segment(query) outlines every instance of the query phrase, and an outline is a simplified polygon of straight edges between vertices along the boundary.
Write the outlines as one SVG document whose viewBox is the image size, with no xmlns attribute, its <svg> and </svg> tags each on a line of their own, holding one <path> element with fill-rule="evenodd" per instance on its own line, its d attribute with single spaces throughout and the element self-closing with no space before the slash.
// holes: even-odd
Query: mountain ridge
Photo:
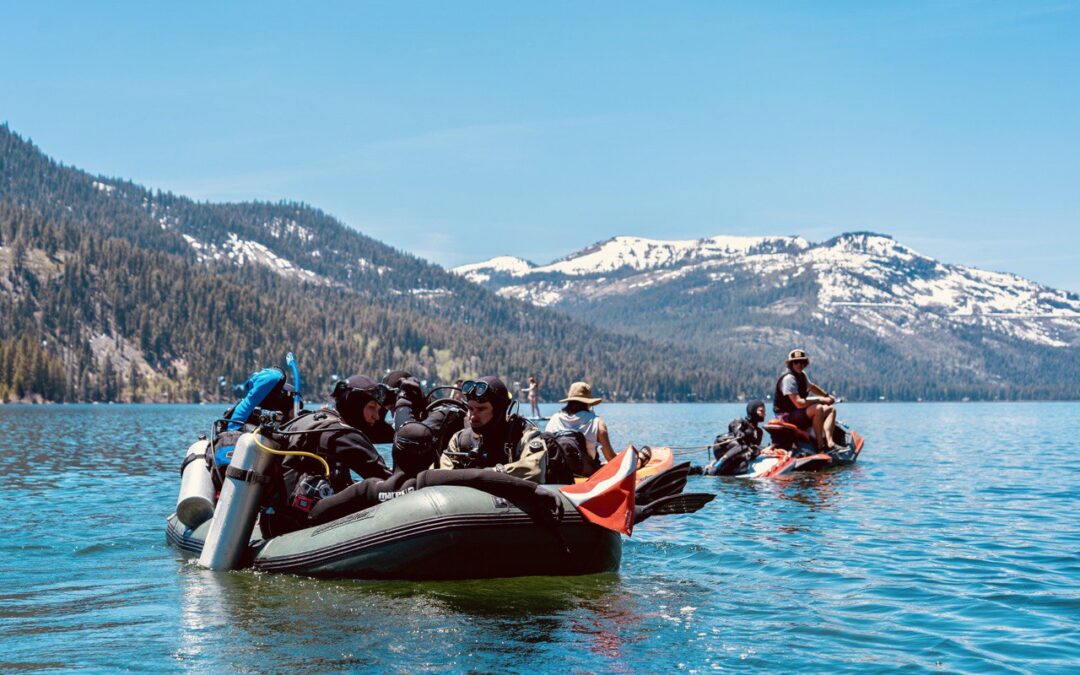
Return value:
<svg viewBox="0 0 1080 675">
<path fill-rule="evenodd" d="M 879 232 L 847 232 L 816 244 L 797 236 L 730 237 L 722 235 L 692 240 L 665 240 L 617 236 L 584 248 L 551 264 L 509 271 L 495 259 L 456 268 L 454 272 L 501 294 L 582 317 L 597 325 L 618 326 L 627 333 L 672 342 L 718 358 L 728 355 L 767 372 L 791 346 L 821 347 L 829 376 L 867 397 L 955 397 L 956 390 L 975 389 L 1001 397 L 1026 396 L 1080 397 L 1074 364 L 1080 356 L 1080 295 L 1040 285 L 1019 276 L 938 262 Z M 884 370 L 924 381 L 942 380 L 920 392 L 917 387 L 895 387 L 884 381 L 874 363 L 884 361 Z M 771 358 L 755 353 L 756 349 L 769 350 Z M 758 389 L 767 387 L 759 376 Z"/>
<path fill-rule="evenodd" d="M 295 350 L 316 395 L 325 395 L 331 376 L 408 367 L 431 383 L 496 372 L 512 382 L 536 373 L 545 380 L 546 396 L 555 396 L 571 381 L 587 377 L 615 398 L 680 400 L 697 391 L 719 399 L 730 387 L 713 373 L 710 361 L 686 351 L 683 371 L 669 374 L 656 346 L 640 338 L 607 333 L 552 312 L 498 296 L 426 261 L 378 242 L 313 207 L 291 202 L 212 204 L 142 187 L 131 181 L 94 175 L 59 163 L 5 126 L 0 126 L 0 317 L 0 400 L 220 400 L 252 370 L 279 362 L 283 351 Z M 623 361 L 637 364 L 634 370 L 620 368 Z"/>
</svg>

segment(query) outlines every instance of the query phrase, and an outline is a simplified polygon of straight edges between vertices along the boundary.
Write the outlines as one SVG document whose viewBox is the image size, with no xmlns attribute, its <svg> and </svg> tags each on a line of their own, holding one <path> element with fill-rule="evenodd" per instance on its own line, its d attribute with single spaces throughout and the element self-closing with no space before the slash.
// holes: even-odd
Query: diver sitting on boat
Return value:
<svg viewBox="0 0 1080 675">
<path fill-rule="evenodd" d="M 836 416 L 834 407 L 835 399 L 809 380 L 805 370 L 809 364 L 809 358 L 803 349 L 795 349 L 790 352 L 786 361 L 786 369 L 777 380 L 774 397 L 774 409 L 780 421 L 793 425 L 804 431 L 813 426 L 817 448 L 821 450 L 829 450 L 834 447 L 833 434 Z"/>
<path fill-rule="evenodd" d="M 356 374 L 344 381 L 338 381 L 333 390 L 334 406 L 317 411 L 306 411 L 281 427 L 280 434 L 287 439 L 286 452 L 301 452 L 307 455 L 290 455 L 281 463 L 281 474 L 272 498 L 272 506 L 264 510 L 259 523 L 265 537 L 274 536 L 303 527 L 314 498 L 324 498 L 341 491 L 353 483 L 350 470 L 365 478 L 387 478 L 392 474 L 373 444 L 393 442 L 394 428 L 384 420 L 396 394 L 391 388 L 364 375 Z"/>
<path fill-rule="evenodd" d="M 436 462 L 438 453 L 436 432 L 422 422 L 410 421 L 400 428 L 396 435 L 392 451 L 394 468 L 391 477 L 384 479 L 371 478 L 352 485 L 340 492 L 319 501 L 309 513 L 308 526 L 326 523 L 426 487 L 455 485 L 478 489 L 509 500 L 528 512 L 557 515 L 560 504 L 558 497 L 552 492 L 531 481 L 483 468 L 448 470 L 427 468 Z"/>
<path fill-rule="evenodd" d="M 448 447 L 439 460 L 439 467 L 446 469 L 479 468 L 491 469 L 538 483 L 546 483 L 548 463 L 547 445 L 538 429 L 519 415 L 510 412 L 513 400 L 505 384 L 498 377 L 488 376 L 475 381 L 470 380 L 463 383 L 462 391 L 468 406 L 468 427 L 456 433 L 450 440 Z"/>
</svg>

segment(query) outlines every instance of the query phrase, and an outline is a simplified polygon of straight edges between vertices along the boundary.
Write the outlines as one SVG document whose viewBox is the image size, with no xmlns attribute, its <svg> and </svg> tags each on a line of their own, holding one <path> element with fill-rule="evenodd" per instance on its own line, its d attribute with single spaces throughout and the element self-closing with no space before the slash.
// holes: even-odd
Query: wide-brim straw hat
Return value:
<svg viewBox="0 0 1080 675">
<path fill-rule="evenodd" d="M 591 387 L 587 382 L 575 382 L 570 387 L 566 398 L 560 400 L 560 402 L 578 401 L 587 405 L 592 406 L 602 402 L 602 398 L 593 397 Z"/>
</svg>

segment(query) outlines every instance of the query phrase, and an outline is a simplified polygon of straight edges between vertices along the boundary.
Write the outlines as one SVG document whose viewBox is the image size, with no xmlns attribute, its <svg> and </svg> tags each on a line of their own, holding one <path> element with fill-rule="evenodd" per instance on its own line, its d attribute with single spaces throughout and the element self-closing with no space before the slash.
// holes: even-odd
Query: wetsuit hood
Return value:
<svg viewBox="0 0 1080 675">
<path fill-rule="evenodd" d="M 363 409 L 369 401 L 374 400 L 372 396 L 365 394 L 374 390 L 380 385 L 370 377 L 360 374 L 356 374 L 347 379 L 348 390 L 335 389 L 335 408 L 340 414 L 343 420 L 351 426 L 366 432 L 372 431 L 371 425 L 367 424 L 363 416 Z"/>
<path fill-rule="evenodd" d="M 747 418 L 750 422 L 756 425 L 764 421 L 764 415 L 758 415 L 758 408 L 764 408 L 764 402 L 760 400 L 753 400 L 748 403 L 746 408 Z"/>
<path fill-rule="evenodd" d="M 512 402 L 508 387 L 496 376 L 484 376 L 477 381 L 487 384 L 487 391 L 478 400 L 491 403 L 493 411 L 492 420 L 482 428 L 474 428 L 475 433 L 501 436 L 507 425 L 507 412 Z"/>
<path fill-rule="evenodd" d="M 396 370 L 389 373 L 384 377 L 383 382 L 388 386 L 395 389 L 399 387 L 400 383 L 404 380 L 413 377 L 409 371 L 405 370 Z"/>
<path fill-rule="evenodd" d="M 414 476 L 421 471 L 430 468 L 436 460 L 435 439 L 431 429 L 426 425 L 420 422 L 408 422 L 398 429 L 394 438 L 392 453 L 395 472 L 399 472 Z"/>
</svg>

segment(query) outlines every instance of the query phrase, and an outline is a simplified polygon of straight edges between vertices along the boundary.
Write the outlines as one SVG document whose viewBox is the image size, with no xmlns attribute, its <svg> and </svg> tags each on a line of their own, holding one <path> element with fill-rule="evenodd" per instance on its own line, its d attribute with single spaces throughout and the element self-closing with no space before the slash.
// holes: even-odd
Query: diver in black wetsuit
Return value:
<svg viewBox="0 0 1080 675">
<path fill-rule="evenodd" d="M 759 425 L 764 421 L 765 407 L 763 401 L 755 400 L 748 403 L 746 409 L 747 413 L 746 417 L 737 418 L 729 423 L 728 433 L 717 436 L 712 447 L 713 459 L 702 471 L 706 475 L 735 475 L 744 472 L 761 451 L 761 444 L 763 437 L 763 431 Z"/>
<path fill-rule="evenodd" d="M 312 498 L 341 492 L 353 483 L 351 471 L 365 478 L 387 479 L 392 473 L 375 448 L 374 443 L 390 443 L 394 437 L 393 427 L 385 421 L 387 411 L 394 399 L 394 390 L 366 376 L 358 374 L 336 384 L 333 391 L 334 408 L 304 412 L 281 428 L 287 450 L 307 452 L 323 458 L 330 467 L 330 475 L 326 476 L 322 463 L 311 457 L 289 456 L 281 463 L 281 474 L 274 489 L 270 507 L 263 511 L 259 524 L 265 536 L 275 536 L 303 527 Z"/>
<path fill-rule="evenodd" d="M 729 423 L 729 433 L 745 446 L 760 446 L 763 438 L 763 431 L 759 425 L 763 423 L 765 418 L 765 406 L 763 401 L 755 400 L 748 403 L 746 407 L 747 416 L 743 418 L 738 418 Z"/>
<path fill-rule="evenodd" d="M 534 483 L 513 476 L 484 469 L 462 469 L 451 471 L 438 469 L 428 470 L 438 457 L 437 434 L 427 423 L 407 420 L 395 435 L 393 451 L 394 473 L 384 481 L 374 477 L 352 485 L 332 496 L 321 500 L 315 504 L 308 517 L 308 526 L 326 523 L 420 489 L 440 485 L 460 485 L 483 490 L 490 494 L 510 500 L 526 511 L 535 509 L 543 513 L 557 513 L 562 503 L 556 495 Z"/>
</svg>

